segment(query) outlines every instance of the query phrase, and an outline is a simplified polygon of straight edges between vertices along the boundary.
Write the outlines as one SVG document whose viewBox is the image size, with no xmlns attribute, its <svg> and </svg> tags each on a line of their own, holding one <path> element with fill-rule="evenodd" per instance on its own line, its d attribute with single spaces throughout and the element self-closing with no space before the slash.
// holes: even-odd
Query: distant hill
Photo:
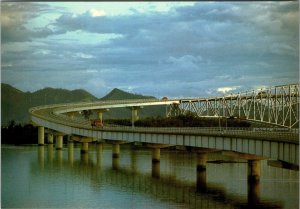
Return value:
<svg viewBox="0 0 300 209">
<path fill-rule="evenodd" d="M 75 102 L 88 101 L 94 101 L 98 100 L 96 97 L 84 90 L 80 89 L 71 91 L 63 89 L 49 88 L 45 88 L 32 93 L 28 92 L 23 92 L 15 88 L 10 85 L 1 83 L 1 123 L 6 125 L 9 121 L 13 120 L 17 123 L 26 123 L 30 122 L 29 114 L 28 113 L 28 109 L 32 107 L 42 105 L 60 103 Z"/>
<path fill-rule="evenodd" d="M 137 99 L 155 99 L 155 97 L 151 96 L 145 96 L 138 94 L 134 94 L 126 92 L 117 88 L 114 88 L 112 91 L 105 96 L 100 99 L 101 100 L 120 100 Z"/>
<path fill-rule="evenodd" d="M 88 92 L 84 90 L 80 89 L 71 91 L 69 90 L 57 88 L 49 88 L 49 87 L 36 91 L 32 93 L 28 92 L 24 92 L 11 86 L 11 85 L 1 83 L 1 124 L 7 124 L 13 120 L 17 123 L 29 123 L 30 121 L 29 113 L 28 112 L 29 108 L 42 105 L 62 103 L 77 102 L 84 102 L 95 101 L 100 100 Z M 141 99 L 155 99 L 155 97 L 129 93 L 116 88 L 109 93 L 105 96 L 100 99 L 101 101 L 114 100 Z M 139 116 L 142 118 L 153 116 L 161 115 L 165 115 L 165 106 L 154 106 L 152 107 L 145 107 L 139 111 Z M 119 118 L 117 119 L 129 118 L 131 117 L 131 113 L 129 109 L 125 108 L 120 108 L 116 109 L 112 109 L 108 112 L 104 114 L 104 119 L 110 118 L 114 119 Z"/>
<path fill-rule="evenodd" d="M 115 88 L 112 91 L 105 96 L 100 99 L 100 100 L 104 101 L 113 100 L 121 100 L 140 99 L 155 99 L 155 97 L 151 96 L 146 96 L 138 94 L 134 94 Z M 140 118 L 144 118 L 154 116 L 164 116 L 166 113 L 166 107 L 164 106 L 147 106 L 143 107 L 139 112 L 139 116 Z M 127 118 L 127 119 L 131 118 L 131 110 L 130 110 L 126 108 L 115 108 L 117 109 L 112 109 L 104 114 L 103 117 L 105 119 L 123 119 Z"/>
</svg>

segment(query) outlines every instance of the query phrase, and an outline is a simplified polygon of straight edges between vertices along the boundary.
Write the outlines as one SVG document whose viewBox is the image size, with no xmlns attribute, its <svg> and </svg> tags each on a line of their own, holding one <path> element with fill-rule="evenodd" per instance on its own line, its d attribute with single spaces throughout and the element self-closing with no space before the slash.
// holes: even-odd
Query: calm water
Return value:
<svg viewBox="0 0 300 209">
<path fill-rule="evenodd" d="M 105 145 L 102 152 L 97 151 L 96 146 L 91 146 L 88 155 L 80 154 L 80 148 L 75 146 L 73 155 L 69 155 L 67 146 L 61 151 L 57 151 L 52 147 L 47 145 L 43 147 L 33 146 L 12 146 L 2 145 L 1 151 L 2 161 L 1 177 L 2 182 L 1 189 L 1 208 L 103 208 L 107 209 L 118 208 L 134 209 L 197 208 L 209 209 L 214 208 L 275 208 L 298 209 L 299 183 L 298 178 L 299 172 L 268 166 L 266 161 L 261 162 L 261 179 L 259 184 L 253 185 L 247 185 L 247 164 L 242 160 L 238 163 L 226 163 L 220 164 L 208 163 L 206 173 L 198 179 L 198 189 L 196 182 L 197 177 L 196 168 L 196 154 L 184 151 L 161 150 L 161 165 L 152 165 L 151 158 L 151 149 L 133 149 L 126 145 L 121 145 L 121 156 L 119 160 L 112 160 L 111 146 Z M 210 153 L 207 160 L 236 160 L 220 153 Z M 202 186 L 206 187 L 205 191 L 200 191 Z"/>
</svg>

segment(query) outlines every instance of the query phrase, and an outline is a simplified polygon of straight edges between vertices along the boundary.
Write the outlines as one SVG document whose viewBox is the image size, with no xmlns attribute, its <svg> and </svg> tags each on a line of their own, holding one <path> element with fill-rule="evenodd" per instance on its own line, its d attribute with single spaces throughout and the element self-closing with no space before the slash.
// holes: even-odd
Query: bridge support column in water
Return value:
<svg viewBox="0 0 300 209">
<path fill-rule="evenodd" d="M 44 145 L 44 127 L 42 126 L 38 126 L 38 145 L 40 146 Z"/>
<path fill-rule="evenodd" d="M 57 135 L 56 138 L 56 150 L 62 150 L 63 146 L 63 135 Z"/>
<path fill-rule="evenodd" d="M 206 191 L 207 187 L 206 174 L 206 169 L 207 157 L 207 153 L 203 152 L 198 152 L 197 155 L 197 179 L 196 181 L 197 191 L 200 192 Z"/>
<path fill-rule="evenodd" d="M 249 208 L 254 208 L 259 204 L 260 200 L 260 185 L 259 181 L 249 182 L 248 180 L 248 204 Z"/>
<path fill-rule="evenodd" d="M 260 160 L 248 160 L 248 182 L 250 183 L 255 182 L 259 182 L 260 178 Z"/>
<path fill-rule="evenodd" d="M 49 144 L 53 144 L 53 134 L 52 133 L 48 133 L 47 136 L 47 143 Z"/>
<path fill-rule="evenodd" d="M 81 153 L 83 154 L 84 153 L 88 153 L 88 142 L 82 142 L 81 145 Z"/>
<path fill-rule="evenodd" d="M 159 164 L 160 160 L 160 148 L 154 147 L 156 148 L 152 148 L 152 163 L 157 163 L 158 162 Z"/>
<path fill-rule="evenodd" d="M 149 144 L 146 146 L 152 148 L 152 177 L 156 178 L 160 178 L 160 152 L 161 148 L 164 148 L 172 146 L 173 145 L 161 144 Z"/>
</svg>

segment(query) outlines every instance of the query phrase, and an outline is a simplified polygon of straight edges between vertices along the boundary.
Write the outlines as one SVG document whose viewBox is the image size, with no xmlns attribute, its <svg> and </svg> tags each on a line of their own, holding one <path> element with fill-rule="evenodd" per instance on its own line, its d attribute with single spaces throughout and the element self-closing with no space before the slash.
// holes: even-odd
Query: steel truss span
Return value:
<svg viewBox="0 0 300 209">
<path fill-rule="evenodd" d="M 182 114 L 185 114 L 189 112 L 194 112 L 200 117 L 234 117 L 242 119 L 266 123 L 289 128 L 298 128 L 299 124 L 299 84 L 292 84 L 277 86 L 256 90 L 248 91 L 240 93 L 208 98 L 201 98 L 197 99 L 193 98 L 189 99 L 180 99 L 178 103 L 170 104 L 167 116 Z"/>
</svg>

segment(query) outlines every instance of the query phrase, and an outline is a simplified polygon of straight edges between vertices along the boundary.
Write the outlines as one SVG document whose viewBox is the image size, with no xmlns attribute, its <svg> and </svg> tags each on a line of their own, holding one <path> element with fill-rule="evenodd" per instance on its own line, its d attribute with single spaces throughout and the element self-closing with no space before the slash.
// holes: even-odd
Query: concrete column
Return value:
<svg viewBox="0 0 300 209">
<path fill-rule="evenodd" d="M 260 178 L 260 161 L 258 160 L 248 160 L 248 182 L 259 182 Z"/>
<path fill-rule="evenodd" d="M 134 124 L 139 118 L 138 114 L 138 110 L 142 109 L 144 107 L 137 106 L 135 107 L 129 107 L 130 110 L 131 108 L 131 117 L 132 127 L 134 127 Z"/>
<path fill-rule="evenodd" d="M 40 146 L 44 145 L 44 127 L 43 126 L 39 126 L 38 129 L 38 145 Z"/>
<path fill-rule="evenodd" d="M 258 203 L 259 205 L 260 199 L 260 185 L 259 181 L 254 181 L 256 182 L 248 182 L 248 206 L 251 206 L 248 208 L 255 208 L 255 205 L 257 208 Z"/>
<path fill-rule="evenodd" d="M 63 136 L 62 135 L 58 135 L 57 137 L 56 135 L 56 150 L 62 150 L 63 146 Z"/>
<path fill-rule="evenodd" d="M 197 153 L 197 182 L 196 180 L 197 187 L 197 191 L 200 192 L 206 191 L 207 187 L 206 174 L 206 167 L 207 157 L 207 153 Z"/>
<path fill-rule="evenodd" d="M 88 153 L 88 142 L 82 142 L 81 145 L 81 153 Z"/>
<path fill-rule="evenodd" d="M 103 120 L 103 112 L 99 111 L 98 114 L 98 118 L 101 122 L 102 124 Z"/>
<path fill-rule="evenodd" d="M 48 154 L 47 159 L 48 157 L 48 162 L 51 163 L 53 162 L 53 144 L 48 144 Z"/>
<path fill-rule="evenodd" d="M 74 144 L 72 140 L 69 140 L 68 143 L 68 160 L 71 165 L 73 165 L 74 159 Z"/>
<path fill-rule="evenodd" d="M 47 139 L 48 144 L 53 144 L 53 134 L 49 133 L 48 132 Z"/>
<path fill-rule="evenodd" d="M 153 148 L 152 151 L 152 162 L 160 162 L 160 148 Z"/>
<path fill-rule="evenodd" d="M 109 109 L 98 109 L 97 112 L 97 117 L 101 122 L 102 124 L 103 122 L 103 113 L 109 111 Z"/>
<path fill-rule="evenodd" d="M 113 144 L 112 147 L 112 157 L 115 158 L 119 158 L 120 156 L 120 144 L 116 143 L 117 144 Z"/>
</svg>

